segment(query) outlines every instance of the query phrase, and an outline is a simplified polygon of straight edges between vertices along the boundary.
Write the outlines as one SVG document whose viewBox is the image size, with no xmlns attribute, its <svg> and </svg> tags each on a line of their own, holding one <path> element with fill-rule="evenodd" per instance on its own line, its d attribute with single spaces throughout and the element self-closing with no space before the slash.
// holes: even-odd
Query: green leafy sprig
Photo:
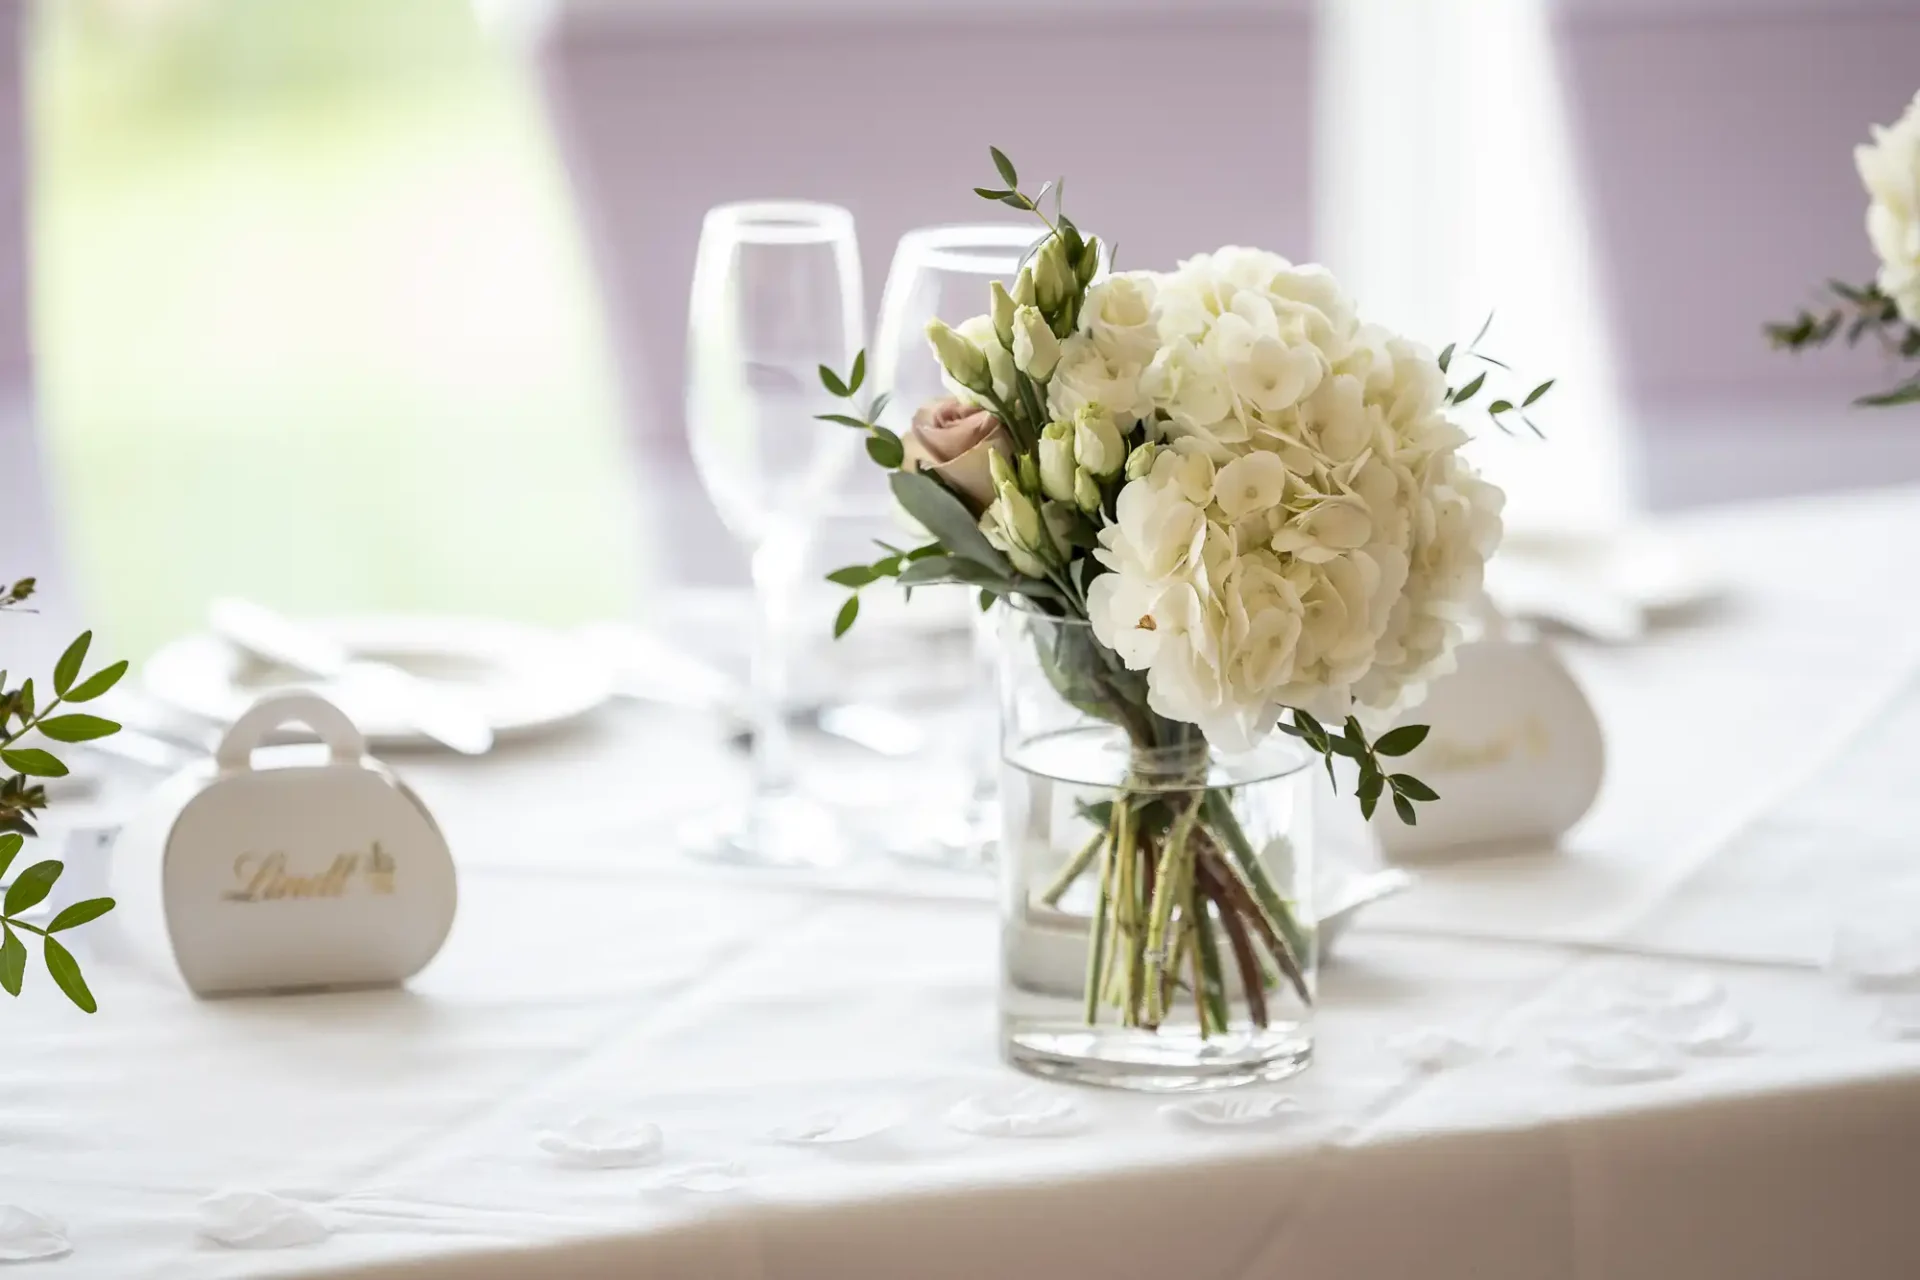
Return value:
<svg viewBox="0 0 1920 1280">
<path fill-rule="evenodd" d="M 1334 764 L 1336 756 L 1354 760 L 1360 771 L 1356 791 L 1363 817 L 1370 820 L 1383 794 L 1390 793 L 1396 814 L 1407 825 L 1417 824 L 1416 804 L 1438 800 L 1438 793 L 1417 777 L 1407 773 L 1389 773 L 1381 763 L 1381 757 L 1396 758 L 1409 754 L 1426 739 L 1431 727 L 1421 724 L 1403 725 L 1390 730 L 1370 742 L 1356 718 L 1348 716 L 1341 732 L 1332 731 L 1305 710 L 1293 709 L 1293 723 L 1280 725 L 1281 730 L 1301 740 L 1322 756 L 1330 780 L 1337 786 Z"/>
<path fill-rule="evenodd" d="M 870 458 L 878 465 L 889 470 L 897 470 L 904 462 L 904 445 L 898 434 L 880 424 L 879 420 L 889 400 L 888 394 L 870 397 L 862 414 L 837 412 L 814 415 L 816 419 L 833 423 L 863 432 L 866 436 L 865 447 Z M 852 400 L 860 391 L 866 378 L 866 353 L 863 348 L 856 355 L 848 373 L 844 378 L 824 363 L 817 370 L 823 387 L 837 398 Z"/>
<path fill-rule="evenodd" d="M 1906 323 L 1900 314 L 1896 302 L 1874 283 L 1855 287 L 1837 279 L 1827 282 L 1827 295 L 1817 308 L 1802 308 L 1790 322 L 1767 324 L 1763 329 L 1772 346 L 1797 353 L 1822 347 L 1841 337 L 1850 349 L 1866 338 L 1873 337 L 1890 357 L 1906 360 L 1920 359 L 1920 329 Z M 1889 389 L 1857 397 L 1854 404 L 1871 407 L 1892 406 L 1920 401 L 1920 373 Z"/>
<path fill-rule="evenodd" d="M 123 660 L 82 677 L 92 635 L 87 631 L 72 642 L 57 661 L 51 678 L 52 698 L 40 703 L 31 678 L 12 688 L 5 672 L 0 672 L 0 764 L 7 772 L 0 776 L 0 878 L 5 876 L 35 831 L 34 818 L 48 803 L 40 779 L 65 777 L 68 767 L 46 747 L 20 745 L 29 733 L 55 744 L 87 742 L 108 736 L 121 728 L 114 720 L 61 708 L 84 704 L 106 694 L 128 670 Z M 42 926 L 20 918 L 45 900 L 65 869 L 58 859 L 33 862 L 14 877 L 0 900 L 0 988 L 17 997 L 23 986 L 28 950 L 22 934 L 41 937 L 43 960 L 56 985 L 79 1009 L 92 1014 L 98 1007 L 73 954 L 54 935 L 97 919 L 116 905 L 108 896 L 68 904 Z M 33 595 L 33 579 L 22 579 L 0 593 L 0 608 L 16 607 Z"/>
<path fill-rule="evenodd" d="M 1458 343 L 1450 343 L 1440 352 L 1437 362 L 1442 373 L 1449 374 L 1456 359 L 1469 359 L 1486 366 L 1458 386 L 1450 387 L 1443 402 L 1456 407 L 1468 404 L 1486 387 L 1490 370 L 1496 370 L 1507 380 L 1513 379 L 1513 370 L 1504 362 L 1480 351 L 1478 346 L 1491 328 L 1494 316 L 1491 311 L 1477 333 L 1464 350 L 1457 350 Z M 1515 434 L 1507 419 L 1508 415 L 1517 416 L 1537 438 L 1544 438 L 1544 433 L 1526 411 L 1545 397 L 1555 384 L 1556 379 L 1548 379 L 1535 385 L 1522 395 L 1515 392 L 1493 397 L 1485 404 L 1485 413 L 1492 424 L 1505 434 Z"/>
</svg>

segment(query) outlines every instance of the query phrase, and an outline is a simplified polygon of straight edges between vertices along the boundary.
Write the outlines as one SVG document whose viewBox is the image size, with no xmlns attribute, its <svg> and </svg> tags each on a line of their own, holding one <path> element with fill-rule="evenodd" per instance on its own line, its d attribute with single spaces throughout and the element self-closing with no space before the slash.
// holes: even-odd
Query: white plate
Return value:
<svg viewBox="0 0 1920 1280">
<path fill-rule="evenodd" d="M 309 623 L 346 644 L 356 657 L 386 661 L 469 696 L 501 738 L 565 725 L 600 706 L 612 695 L 607 667 L 585 647 L 559 633 L 501 620 L 428 617 L 381 616 L 314 620 Z M 192 634 L 169 643 L 150 659 L 142 673 L 146 689 L 157 700 L 201 718 L 227 725 L 269 689 L 312 687 L 339 705 L 376 747 L 431 747 L 437 745 L 394 716 L 389 708 L 367 698 L 363 685 L 305 682 L 293 673 L 246 657 L 212 634 Z"/>
</svg>

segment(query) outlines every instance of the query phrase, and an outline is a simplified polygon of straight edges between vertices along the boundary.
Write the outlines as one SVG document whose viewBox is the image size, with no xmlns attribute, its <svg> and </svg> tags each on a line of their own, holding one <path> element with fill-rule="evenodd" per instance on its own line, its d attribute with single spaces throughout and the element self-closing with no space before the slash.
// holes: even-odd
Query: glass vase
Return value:
<svg viewBox="0 0 1920 1280">
<path fill-rule="evenodd" d="M 1144 679 L 1096 641 L 1087 623 L 1004 602 L 997 645 L 1002 737 L 1000 877 L 1002 945 L 1000 1015 L 1003 1056 L 1013 1065 L 1036 1075 L 1144 1091 L 1187 1092 L 1285 1078 L 1311 1060 L 1315 957 L 1311 885 L 1311 756 L 1278 733 L 1247 753 L 1217 751 L 1197 729 L 1152 713 Z"/>
</svg>

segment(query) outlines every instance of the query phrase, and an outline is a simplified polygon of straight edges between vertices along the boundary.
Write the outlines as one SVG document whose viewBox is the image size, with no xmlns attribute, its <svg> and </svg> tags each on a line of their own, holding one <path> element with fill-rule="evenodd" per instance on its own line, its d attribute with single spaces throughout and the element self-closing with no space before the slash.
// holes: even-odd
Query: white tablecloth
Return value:
<svg viewBox="0 0 1920 1280">
<path fill-rule="evenodd" d="M 1295 1082 L 1238 1096 L 1292 1095 L 1300 1109 L 1267 1126 L 1206 1130 L 1148 1098 L 1067 1089 L 1076 1131 L 1025 1140 L 961 1132 L 946 1120 L 957 1101 L 1023 1083 L 995 1060 L 993 910 L 964 883 L 877 873 L 828 885 L 694 868 L 670 853 L 674 818 L 724 801 L 729 785 L 710 727 L 666 713 L 619 709 L 576 731 L 457 765 L 420 758 L 404 766 L 446 824 L 462 869 L 461 912 L 446 950 L 409 990 L 209 1003 L 101 959 L 90 966 L 102 1013 L 72 1012 L 41 981 L 0 1023 L 0 1200 L 64 1222 L 72 1253 L 22 1270 L 51 1277 L 407 1276 L 1008 1277 L 1687 1277 L 1920 1276 L 1920 1043 L 1898 997 L 1858 989 L 1822 967 L 1835 927 L 1863 902 L 1885 909 L 1920 854 L 1920 693 L 1913 653 L 1920 622 L 1909 549 L 1920 544 L 1920 493 L 1893 491 L 1707 514 L 1673 527 L 1731 586 L 1720 612 L 1631 649 L 1569 649 L 1607 724 L 1611 774 L 1599 808 L 1561 851 L 1431 869 L 1416 893 L 1367 920 L 1324 974 L 1318 1063 Z M 1694 1007 L 1752 1035 L 1709 1036 L 1659 1079 L 1608 1083 L 1565 1046 L 1598 1026 L 1589 1010 L 1624 992 L 1662 1010 Z M 201 1237 L 201 1199 L 221 1189 L 264 1192 L 331 1231 L 322 1242 L 271 1250 L 234 1250 Z M 657 1164 L 627 1170 L 565 1168 L 536 1139 L 587 1114 L 659 1124 L 666 1146 Z M 796 1147 L 769 1135 L 824 1110 L 870 1115 L 876 1107 L 899 1122 L 861 1142 Z M 662 1176 L 709 1161 L 726 1166 L 726 1190 L 674 1190 Z M 1415 1030 L 1456 1051 L 1423 1068 L 1405 1040 Z"/>
</svg>

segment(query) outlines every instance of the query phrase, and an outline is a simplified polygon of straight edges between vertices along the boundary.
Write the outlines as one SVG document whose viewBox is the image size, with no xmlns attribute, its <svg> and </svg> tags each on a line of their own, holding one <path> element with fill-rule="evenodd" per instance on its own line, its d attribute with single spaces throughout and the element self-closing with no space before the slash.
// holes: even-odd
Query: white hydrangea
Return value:
<svg viewBox="0 0 1920 1280">
<path fill-rule="evenodd" d="M 1124 487 L 1095 554 L 1108 571 L 1089 585 L 1089 612 L 1097 637 L 1148 678 L 1150 705 L 1159 715 L 1199 725 L 1222 749 L 1245 749 L 1269 731 L 1283 707 L 1301 707 L 1326 720 L 1355 713 L 1376 726 L 1420 700 L 1428 681 L 1445 670 L 1475 616 L 1484 562 L 1499 540 L 1502 494 L 1477 476 L 1456 452 L 1467 437 L 1443 415 L 1444 375 L 1427 349 L 1357 320 L 1352 304 L 1329 272 L 1256 250 L 1231 248 L 1186 261 L 1150 289 L 1159 346 L 1139 365 L 1138 325 L 1118 299 L 1067 341 L 1052 396 L 1097 401 L 1113 412 L 1132 385 L 1135 412 L 1169 443 L 1147 473 Z M 1086 362 L 1069 389 L 1059 384 L 1074 359 Z"/>
<path fill-rule="evenodd" d="M 1870 199 L 1866 222 L 1868 234 L 1881 265 L 1877 280 L 1882 291 L 1894 299 L 1904 321 L 1920 326 L 1920 94 L 1892 126 L 1873 126 L 1873 142 L 1856 147 L 1855 162 Z"/>
</svg>

